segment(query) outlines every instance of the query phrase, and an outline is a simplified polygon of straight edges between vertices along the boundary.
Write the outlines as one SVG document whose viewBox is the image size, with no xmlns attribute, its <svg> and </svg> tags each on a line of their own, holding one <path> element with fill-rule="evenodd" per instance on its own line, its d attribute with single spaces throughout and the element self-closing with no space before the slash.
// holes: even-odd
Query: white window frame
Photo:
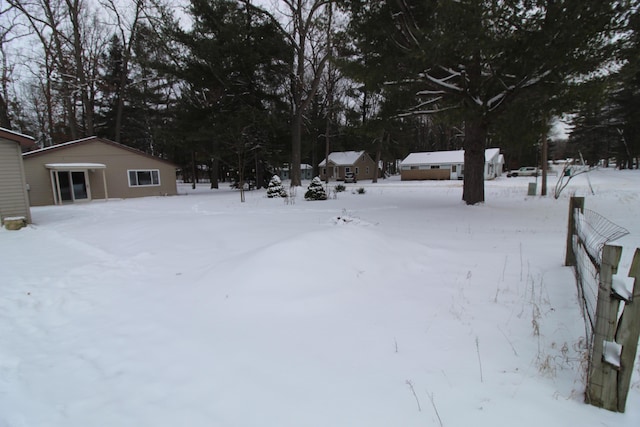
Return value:
<svg viewBox="0 0 640 427">
<path fill-rule="evenodd" d="M 127 176 L 130 189 L 131 188 L 161 186 L 160 173 L 159 169 L 132 169 L 127 171 Z M 139 184 L 139 173 L 150 173 L 151 177 L 151 184 Z M 154 183 L 154 171 L 157 178 L 157 183 Z M 135 182 L 132 182 L 132 173 L 134 173 L 135 178 Z"/>
</svg>

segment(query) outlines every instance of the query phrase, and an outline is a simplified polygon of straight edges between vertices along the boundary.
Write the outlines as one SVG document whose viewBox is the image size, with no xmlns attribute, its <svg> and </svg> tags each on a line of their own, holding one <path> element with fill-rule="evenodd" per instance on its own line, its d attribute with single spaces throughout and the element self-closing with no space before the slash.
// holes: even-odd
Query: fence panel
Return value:
<svg viewBox="0 0 640 427">
<path fill-rule="evenodd" d="M 607 243 L 628 234 L 627 230 L 613 223 L 595 212 L 584 209 L 584 198 L 571 198 L 569 213 L 569 224 L 565 265 L 574 267 L 578 294 L 585 325 L 586 338 L 589 345 L 587 380 L 585 399 L 588 403 L 613 411 L 624 412 L 640 333 L 640 304 L 630 304 L 634 298 L 640 298 L 640 285 L 636 286 L 640 275 L 640 251 L 636 250 L 629 276 L 632 283 L 629 289 L 624 289 L 618 282 L 625 280 L 615 278 L 622 253 L 622 247 L 606 245 Z"/>
</svg>

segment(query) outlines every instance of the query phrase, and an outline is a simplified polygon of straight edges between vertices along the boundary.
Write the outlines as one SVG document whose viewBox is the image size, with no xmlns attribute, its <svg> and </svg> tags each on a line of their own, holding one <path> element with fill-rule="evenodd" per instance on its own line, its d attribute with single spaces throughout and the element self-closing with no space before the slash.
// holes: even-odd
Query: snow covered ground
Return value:
<svg viewBox="0 0 640 427">
<path fill-rule="evenodd" d="M 305 202 L 301 188 L 293 205 L 265 197 L 265 190 L 246 192 L 246 202 L 226 186 L 218 190 L 180 186 L 181 196 L 122 200 L 32 209 L 34 225 L 19 231 L 0 230 L 0 427 L 175 426 L 265 427 L 392 426 L 634 426 L 640 425 L 640 369 L 637 361 L 625 415 L 613 413 L 584 404 L 584 333 L 572 270 L 563 267 L 569 194 L 586 195 L 586 206 L 632 232 L 616 243 L 625 246 L 621 271 L 628 272 L 632 250 L 640 244 L 640 171 L 601 170 L 576 177 L 559 199 L 526 196 L 528 183 L 535 178 L 500 178 L 486 184 L 486 204 L 468 207 L 461 202 L 462 182 L 402 182 L 396 177 L 374 184 L 359 181 L 330 201 Z M 591 196 L 587 175 L 596 193 Z M 353 191 L 363 186 L 365 195 Z"/>
</svg>

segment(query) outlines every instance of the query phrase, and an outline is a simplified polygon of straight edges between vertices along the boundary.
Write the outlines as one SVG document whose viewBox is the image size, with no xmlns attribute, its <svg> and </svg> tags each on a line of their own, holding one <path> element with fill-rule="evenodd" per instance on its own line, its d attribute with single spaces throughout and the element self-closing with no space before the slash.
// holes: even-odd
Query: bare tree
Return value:
<svg viewBox="0 0 640 427">
<path fill-rule="evenodd" d="M 11 129 L 11 123 L 9 107 L 10 96 L 9 91 L 9 86 L 12 79 L 12 74 L 15 66 L 9 62 L 7 49 L 9 45 L 14 41 L 25 36 L 27 34 L 20 30 L 21 25 L 17 18 L 16 9 L 10 4 L 6 5 L 0 2 L 0 61 L 2 68 L 0 75 L 0 126 Z"/>
<path fill-rule="evenodd" d="M 116 143 L 121 141 L 122 120 L 125 102 L 125 89 L 127 85 L 128 78 L 133 49 L 133 44 L 143 17 L 143 12 L 145 8 L 145 0 L 130 0 L 131 7 L 121 10 L 114 0 L 104 0 L 100 3 L 111 12 L 115 18 L 115 24 L 116 30 L 123 45 L 121 72 L 119 77 L 116 108 L 114 136 Z"/>
<path fill-rule="evenodd" d="M 316 94 L 322 78 L 322 72 L 329 57 L 328 41 L 321 29 L 323 13 L 330 14 L 332 0 L 281 0 L 286 10 L 281 12 L 288 18 L 288 36 L 294 50 L 294 58 L 290 84 L 292 113 L 291 128 L 291 163 L 290 168 L 291 186 L 301 186 L 301 145 L 304 114 Z M 310 59 L 309 53 L 320 55 Z"/>
<path fill-rule="evenodd" d="M 96 90 L 95 86 L 98 67 L 98 58 L 105 44 L 105 40 L 101 22 L 86 4 L 84 0 L 7 0 L 9 4 L 21 12 L 33 32 L 39 41 L 44 54 L 48 79 L 47 86 L 62 99 L 64 108 L 63 117 L 71 138 L 76 139 L 84 135 L 94 135 L 94 119 Z"/>
</svg>

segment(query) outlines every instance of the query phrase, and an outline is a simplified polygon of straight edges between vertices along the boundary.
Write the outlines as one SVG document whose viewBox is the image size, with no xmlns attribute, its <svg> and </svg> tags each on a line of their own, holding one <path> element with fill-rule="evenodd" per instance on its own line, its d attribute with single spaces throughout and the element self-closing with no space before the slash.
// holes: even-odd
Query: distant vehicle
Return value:
<svg viewBox="0 0 640 427">
<path fill-rule="evenodd" d="M 522 167 L 516 170 L 513 170 L 507 173 L 507 177 L 529 176 L 537 176 L 539 175 L 539 171 L 537 167 Z"/>
<path fill-rule="evenodd" d="M 352 172 L 346 172 L 345 175 L 344 182 L 347 183 L 356 183 L 357 181 L 357 179 L 354 173 Z"/>
</svg>

